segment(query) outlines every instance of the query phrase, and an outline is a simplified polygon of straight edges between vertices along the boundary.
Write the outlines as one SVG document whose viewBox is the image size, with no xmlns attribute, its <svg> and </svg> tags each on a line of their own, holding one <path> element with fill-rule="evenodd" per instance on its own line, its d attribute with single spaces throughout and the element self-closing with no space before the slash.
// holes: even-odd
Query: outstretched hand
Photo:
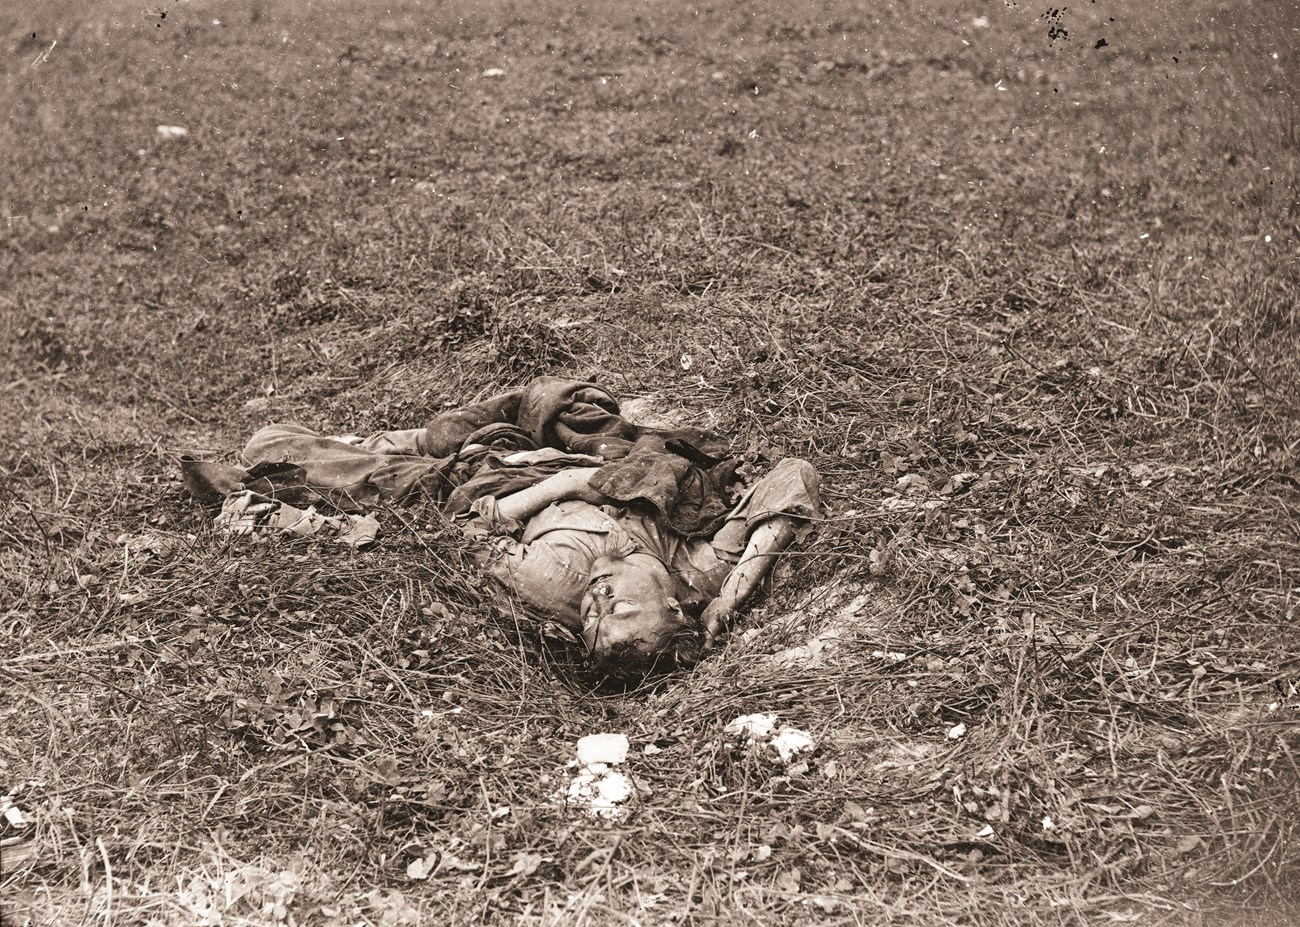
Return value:
<svg viewBox="0 0 1300 927">
<path fill-rule="evenodd" d="M 775 555 L 789 546 L 795 535 L 795 519 L 780 514 L 760 524 L 750 535 L 745 548 L 736 566 L 723 582 L 720 593 L 702 612 L 701 617 L 704 627 L 706 649 L 710 648 L 727 629 L 737 609 L 746 602 L 761 581 L 770 571 L 775 561 Z"/>
<path fill-rule="evenodd" d="M 700 616 L 704 632 L 704 646 L 706 650 L 711 649 L 719 638 L 723 636 L 728 629 L 736 609 L 727 597 L 716 598 L 706 606 Z"/>
</svg>

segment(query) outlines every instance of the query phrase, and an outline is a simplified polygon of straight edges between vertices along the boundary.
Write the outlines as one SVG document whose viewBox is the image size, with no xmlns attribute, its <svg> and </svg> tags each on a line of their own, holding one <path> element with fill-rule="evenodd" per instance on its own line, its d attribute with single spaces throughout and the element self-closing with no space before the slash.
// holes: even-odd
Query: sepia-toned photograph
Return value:
<svg viewBox="0 0 1300 927">
<path fill-rule="evenodd" d="M 0 918 L 7 927 L 1285 927 L 1300 923 L 1300 7 L 1291 0 L 750 0 L 14 0 L 0 9 Z"/>
</svg>

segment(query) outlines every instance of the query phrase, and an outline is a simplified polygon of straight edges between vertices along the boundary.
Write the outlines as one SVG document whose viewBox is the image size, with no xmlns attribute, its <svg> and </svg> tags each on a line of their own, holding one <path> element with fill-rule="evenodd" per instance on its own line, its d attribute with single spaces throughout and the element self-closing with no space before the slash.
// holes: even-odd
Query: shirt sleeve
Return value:
<svg viewBox="0 0 1300 927">
<path fill-rule="evenodd" d="M 486 541 L 493 538 L 518 539 L 522 532 L 522 524 L 501 514 L 496 496 L 484 496 L 476 500 L 465 515 L 459 520 L 462 533 L 469 538 Z"/>
<path fill-rule="evenodd" d="M 710 541 L 714 549 L 720 555 L 734 562 L 743 552 L 749 536 L 757 526 L 777 515 L 787 515 L 801 519 L 817 518 L 820 501 L 820 477 L 810 463 L 796 458 L 784 458 L 765 476 L 746 492 L 728 516 L 727 520 Z"/>
</svg>

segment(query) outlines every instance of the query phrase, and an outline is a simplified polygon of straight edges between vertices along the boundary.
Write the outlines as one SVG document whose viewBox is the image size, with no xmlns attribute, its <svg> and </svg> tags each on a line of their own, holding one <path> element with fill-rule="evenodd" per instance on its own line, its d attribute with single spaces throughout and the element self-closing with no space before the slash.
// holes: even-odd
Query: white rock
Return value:
<svg viewBox="0 0 1300 927">
<path fill-rule="evenodd" d="M 495 78 L 504 76 L 506 73 L 504 69 L 497 67 L 486 68 L 482 73 L 482 76 L 488 78 Z"/>
<path fill-rule="evenodd" d="M 810 751 L 816 746 L 813 738 L 806 732 L 787 725 L 777 726 L 777 718 L 774 714 L 756 713 L 737 717 L 724 728 L 724 733 L 734 737 L 744 737 L 749 743 L 764 742 L 776 751 L 782 762 L 788 765 L 799 755 Z"/>
<path fill-rule="evenodd" d="M 629 779 L 621 773 L 607 770 L 605 766 L 600 773 L 588 768 L 582 769 L 571 781 L 564 797 L 568 806 L 581 808 L 593 816 L 611 819 L 621 818 L 628 813 L 627 800 L 633 795 L 633 788 Z"/>
<path fill-rule="evenodd" d="M 611 807 L 630 798 L 633 792 L 633 788 L 629 779 L 621 773 L 613 772 L 600 777 L 597 783 L 596 794 L 593 801 L 593 808 Z"/>
<path fill-rule="evenodd" d="M 779 754 L 783 762 L 788 763 L 798 755 L 812 750 L 815 746 L 815 741 L 808 733 L 791 727 L 785 726 L 771 739 L 770 744 Z"/>
<path fill-rule="evenodd" d="M 602 733 L 582 737 L 577 744 L 577 760 L 569 765 L 579 767 L 566 787 L 561 787 L 557 796 L 566 806 L 580 809 L 593 816 L 616 820 L 626 815 L 629 810 L 625 803 L 633 796 L 634 790 L 630 778 L 610 767 L 626 762 L 629 746 L 628 739 L 624 734 Z"/>
<path fill-rule="evenodd" d="M 168 140 L 175 140 L 184 138 L 188 136 L 189 131 L 186 127 L 171 125 L 158 125 L 156 129 L 157 134 L 163 139 Z"/>
<path fill-rule="evenodd" d="M 962 738 L 967 732 L 967 726 L 963 723 L 959 723 L 948 730 L 946 738 L 954 740 Z"/>
<path fill-rule="evenodd" d="M 617 765 L 626 761 L 629 747 L 628 737 L 618 733 L 602 733 L 585 736 L 577 741 L 577 759 L 580 766 L 589 766 L 599 763 L 610 765 Z"/>
<path fill-rule="evenodd" d="M 775 715 L 760 713 L 739 716 L 726 725 L 724 733 L 734 736 L 746 736 L 751 740 L 764 738 L 770 735 L 776 726 L 777 719 Z"/>
</svg>

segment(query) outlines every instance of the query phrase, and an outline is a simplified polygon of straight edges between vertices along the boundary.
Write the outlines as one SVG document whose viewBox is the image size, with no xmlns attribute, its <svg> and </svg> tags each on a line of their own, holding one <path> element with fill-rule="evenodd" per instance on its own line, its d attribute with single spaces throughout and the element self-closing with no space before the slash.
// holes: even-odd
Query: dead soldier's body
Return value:
<svg viewBox="0 0 1300 927">
<path fill-rule="evenodd" d="M 241 453 L 247 468 L 191 459 L 182 462 L 186 485 L 200 501 L 221 506 L 217 528 L 238 534 L 335 532 L 339 540 L 360 547 L 377 542 L 379 525 L 370 511 L 376 503 L 433 504 L 458 525 L 486 573 L 581 640 L 595 664 L 606 673 L 634 674 L 664 659 L 692 660 L 722 631 L 793 539 L 797 522 L 818 516 L 819 481 L 811 464 L 787 458 L 747 489 L 738 477 L 740 462 L 723 438 L 698 428 L 645 428 L 622 417 L 612 394 L 596 384 L 541 376 L 522 387 L 440 413 L 424 428 L 331 438 L 294 424 L 269 425 L 255 434 Z"/>
<path fill-rule="evenodd" d="M 714 535 L 707 538 L 686 538 L 671 530 L 652 509 L 620 505 L 592 487 L 593 468 L 566 471 L 503 499 L 487 496 L 475 502 L 461 530 L 481 543 L 477 557 L 488 573 L 531 605 L 578 633 L 597 666 L 611 672 L 644 670 L 665 656 L 689 663 L 721 633 L 794 537 L 797 522 L 817 513 L 818 477 L 806 461 L 787 458 L 745 494 Z"/>
</svg>

